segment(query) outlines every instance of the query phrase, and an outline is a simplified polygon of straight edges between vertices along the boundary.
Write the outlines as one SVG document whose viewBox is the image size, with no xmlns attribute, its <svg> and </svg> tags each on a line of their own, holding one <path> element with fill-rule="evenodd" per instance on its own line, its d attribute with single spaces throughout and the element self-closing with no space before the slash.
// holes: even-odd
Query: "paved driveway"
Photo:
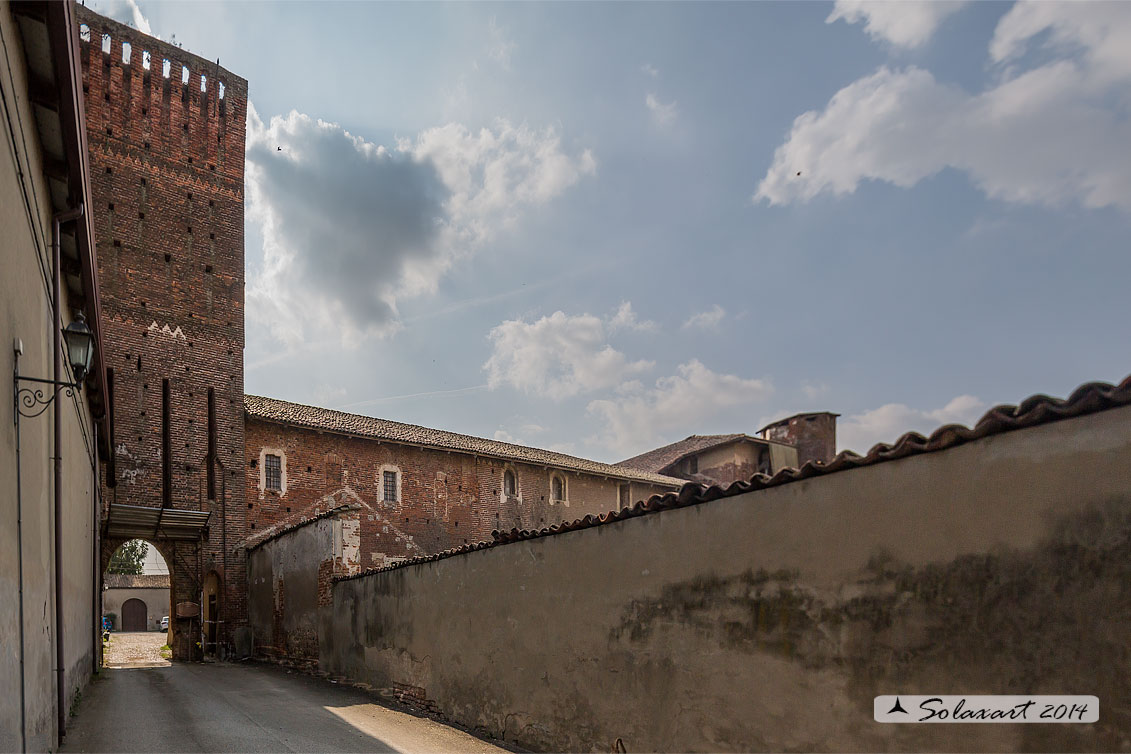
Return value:
<svg viewBox="0 0 1131 754">
<path fill-rule="evenodd" d="M 68 730 L 62 752 L 406 752 L 500 752 L 504 749 L 437 722 L 374 704 L 371 697 L 357 690 L 267 665 L 176 663 L 166 667 L 104 670 L 85 692 Z"/>
</svg>

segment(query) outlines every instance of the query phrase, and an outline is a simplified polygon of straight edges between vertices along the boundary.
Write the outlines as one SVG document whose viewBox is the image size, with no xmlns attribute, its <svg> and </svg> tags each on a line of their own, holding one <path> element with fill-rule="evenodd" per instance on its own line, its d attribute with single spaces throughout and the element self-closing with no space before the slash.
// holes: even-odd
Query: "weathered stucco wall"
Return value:
<svg viewBox="0 0 1131 754">
<path fill-rule="evenodd" d="M 114 613 L 116 617 L 114 627 L 117 632 L 123 630 L 123 615 L 122 606 L 125 601 L 135 598 L 145 603 L 147 610 L 146 630 L 159 630 L 161 617 L 171 617 L 170 590 L 168 586 L 163 588 L 113 588 L 105 589 L 102 594 L 102 614 Z"/>
<path fill-rule="evenodd" d="M 450 718 L 536 750 L 608 751 L 620 737 L 629 751 L 814 750 L 1120 750 L 1131 740 L 1131 657 L 1127 643 L 1131 601 L 1131 408 L 1122 408 L 983 438 L 946 450 L 839 472 L 710 502 L 376 573 L 334 583 L 332 633 L 324 635 L 323 658 L 326 669 L 382 689 L 413 688 Z M 1092 725 L 883 725 L 872 722 L 872 697 L 890 693 L 977 694 L 1095 694 L 1101 701 L 1100 723 Z"/>
<path fill-rule="evenodd" d="M 7 116 L 0 123 L 0 230 L 0 363 L 4 398 L 0 402 L 0 752 L 21 750 L 20 662 L 23 658 L 27 751 L 55 749 L 57 720 L 56 695 L 52 411 L 62 412 L 62 593 L 66 705 L 85 686 L 94 667 L 96 592 L 94 525 L 96 498 L 92 437 L 93 423 L 84 396 L 62 396 L 38 418 L 22 418 L 18 466 L 12 394 L 13 340 L 19 337 L 25 349 L 19 363 L 21 375 L 43 378 L 52 376 L 52 320 L 50 283 L 51 197 L 43 176 L 43 166 L 20 34 L 9 3 L 0 1 L 0 97 Z M 63 324 L 69 323 L 75 306 L 64 297 Z M 23 602 L 23 640 L 21 645 L 19 614 L 21 590 Z M 21 518 L 22 537 L 17 539 L 17 518 Z M 22 538 L 22 578 L 21 582 L 19 544 Z"/>
<path fill-rule="evenodd" d="M 256 653 L 263 656 L 313 664 L 319 659 L 319 634 L 328 630 L 331 579 L 336 575 L 347 575 L 359 571 L 360 525 L 358 507 L 351 506 L 297 527 L 252 547 L 248 554 L 248 609 Z"/>
</svg>

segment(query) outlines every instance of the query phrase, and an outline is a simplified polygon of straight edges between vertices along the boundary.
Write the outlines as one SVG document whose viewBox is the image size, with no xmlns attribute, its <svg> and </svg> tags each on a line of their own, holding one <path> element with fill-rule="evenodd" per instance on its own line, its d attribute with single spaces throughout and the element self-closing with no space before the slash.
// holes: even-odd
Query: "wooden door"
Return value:
<svg viewBox="0 0 1131 754">
<path fill-rule="evenodd" d="M 132 598 L 125 601 L 122 606 L 122 631 L 129 632 L 138 632 L 147 630 L 147 609 L 146 604 L 141 600 L 136 598 Z"/>
</svg>

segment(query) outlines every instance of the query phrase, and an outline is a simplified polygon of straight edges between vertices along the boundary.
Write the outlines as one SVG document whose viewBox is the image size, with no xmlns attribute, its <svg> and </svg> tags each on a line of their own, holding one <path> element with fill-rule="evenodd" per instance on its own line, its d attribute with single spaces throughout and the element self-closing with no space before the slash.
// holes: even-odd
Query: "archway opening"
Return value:
<svg viewBox="0 0 1131 754">
<path fill-rule="evenodd" d="M 103 628 L 103 665 L 116 668 L 150 667 L 168 664 L 172 653 L 172 576 L 165 557 L 156 545 L 141 539 L 132 539 L 119 544 L 110 555 L 103 576 L 102 606 Z"/>
</svg>

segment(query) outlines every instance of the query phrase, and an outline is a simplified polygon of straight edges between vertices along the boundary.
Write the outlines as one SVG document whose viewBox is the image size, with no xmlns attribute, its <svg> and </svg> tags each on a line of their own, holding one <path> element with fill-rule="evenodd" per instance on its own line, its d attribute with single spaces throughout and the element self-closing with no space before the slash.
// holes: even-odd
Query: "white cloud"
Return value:
<svg viewBox="0 0 1131 754">
<path fill-rule="evenodd" d="M 587 412 L 602 422 L 602 429 L 590 440 L 627 456 L 671 440 L 673 433 L 684 436 L 701 430 L 704 422 L 724 410 L 750 405 L 766 399 L 774 391 L 768 381 L 715 373 L 697 360 L 693 359 L 678 367 L 677 374 L 656 380 L 654 388 L 645 389 L 637 382 L 617 398 L 590 401 Z"/>
<path fill-rule="evenodd" d="M 526 443 L 520 439 L 512 435 L 504 429 L 500 428 L 494 432 L 493 439 L 497 441 L 509 443 L 517 445 L 525 445 Z"/>
<path fill-rule="evenodd" d="M 508 29 L 497 24 L 495 17 L 492 17 L 489 22 L 488 29 L 487 56 L 505 70 L 510 70 L 511 57 L 516 47 L 516 43 L 509 37 Z"/>
<path fill-rule="evenodd" d="M 645 96 L 645 103 L 652 116 L 657 123 L 661 125 L 665 125 L 674 120 L 678 113 L 677 104 L 675 101 L 668 103 L 664 103 L 659 100 L 655 94 L 650 93 Z"/>
<path fill-rule="evenodd" d="M 609 321 L 608 325 L 610 332 L 624 329 L 638 331 L 654 331 L 658 328 L 655 322 L 648 320 L 638 320 L 630 302 L 626 301 L 621 303 L 617 311 Z"/>
<path fill-rule="evenodd" d="M 925 43 L 944 19 L 959 10 L 965 3 L 957 0 L 941 1 L 905 0 L 898 2 L 891 0 L 836 0 L 834 8 L 826 20 L 826 24 L 841 20 L 851 23 L 865 22 L 865 30 L 873 39 L 884 40 L 898 47 L 913 48 Z"/>
<path fill-rule="evenodd" d="M 711 329 L 717 327 L 725 316 L 725 311 L 720 305 L 716 304 L 709 310 L 694 314 L 682 325 L 682 329 L 689 329 L 693 328 L 702 329 Z"/>
<path fill-rule="evenodd" d="M 458 259 L 474 252 L 501 230 L 514 223 L 526 207 L 543 204 L 595 170 L 595 162 L 588 150 L 575 158 L 564 153 L 554 130 L 537 131 L 501 121 L 476 133 L 457 123 L 426 130 L 413 139 L 401 139 L 393 149 L 368 142 L 336 125 L 294 111 L 264 124 L 249 106 L 246 179 L 248 219 L 260 225 L 263 241 L 263 271 L 248 284 L 248 315 L 267 326 L 275 337 L 291 345 L 331 332 L 352 345 L 367 335 L 387 335 L 398 328 L 397 301 L 433 291 L 440 277 Z"/>
<path fill-rule="evenodd" d="M 494 328 L 488 336 L 494 345 L 492 355 L 484 365 L 492 389 L 507 385 L 524 392 L 557 399 L 616 386 L 631 374 L 650 369 L 654 363 L 647 361 L 631 361 L 608 343 L 606 324 L 601 318 L 587 314 L 571 316 L 559 311 L 533 322 L 518 320 L 506 321 Z"/>
<path fill-rule="evenodd" d="M 829 391 L 829 386 L 821 382 L 806 381 L 801 384 L 801 389 L 807 399 L 811 401 L 826 395 Z"/>
<path fill-rule="evenodd" d="M 650 64 L 646 63 L 641 66 L 641 71 L 652 78 L 659 78 L 659 70 L 655 67 Z"/>
<path fill-rule="evenodd" d="M 838 425 L 838 442 L 840 449 L 850 449 L 864 455 L 871 447 L 880 442 L 893 443 L 906 432 L 916 431 L 926 435 L 940 426 L 953 423 L 971 426 L 985 413 L 986 404 L 972 395 L 960 395 L 941 408 L 933 410 L 917 410 L 902 404 L 893 403 L 856 415 L 841 419 Z"/>
<path fill-rule="evenodd" d="M 1131 83 L 1131 3 L 1018 3 L 999 21 L 989 53 L 995 62 L 1011 64 L 999 70 L 996 84 L 974 95 L 915 66 L 899 70 L 885 67 L 842 88 L 821 111 L 809 111 L 796 119 L 786 142 L 778 148 L 754 198 L 776 204 L 810 200 L 822 193 L 851 194 L 863 180 L 877 180 L 908 188 L 948 167 L 964 172 L 986 196 L 1010 202 L 1054 206 L 1077 202 L 1088 208 L 1115 207 L 1131 211 L 1131 124 L 1126 114 L 1127 88 Z M 1027 69 L 1015 63 L 1032 39 L 1046 30 L 1053 59 Z"/>
<path fill-rule="evenodd" d="M 147 35 L 154 36 L 149 22 L 141 10 L 136 0 L 99 0 L 91 3 L 91 8 L 101 14 L 131 26 Z"/>
</svg>

